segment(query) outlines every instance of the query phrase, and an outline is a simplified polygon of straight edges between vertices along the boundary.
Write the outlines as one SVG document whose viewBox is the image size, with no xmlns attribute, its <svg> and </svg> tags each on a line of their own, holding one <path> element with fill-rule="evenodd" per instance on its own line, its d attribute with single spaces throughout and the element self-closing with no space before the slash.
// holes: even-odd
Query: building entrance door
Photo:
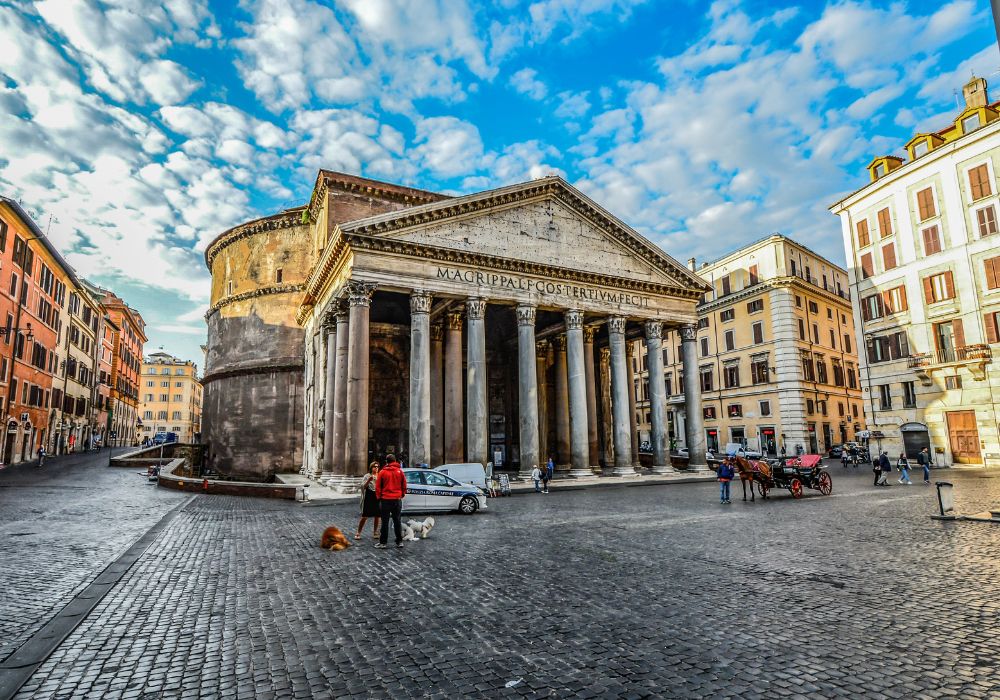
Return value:
<svg viewBox="0 0 1000 700">
<path fill-rule="evenodd" d="M 976 422 L 975 411 L 954 411 L 946 413 L 949 433 L 950 445 L 955 462 L 962 464 L 971 464 L 982 463 L 978 433 Z"/>
</svg>

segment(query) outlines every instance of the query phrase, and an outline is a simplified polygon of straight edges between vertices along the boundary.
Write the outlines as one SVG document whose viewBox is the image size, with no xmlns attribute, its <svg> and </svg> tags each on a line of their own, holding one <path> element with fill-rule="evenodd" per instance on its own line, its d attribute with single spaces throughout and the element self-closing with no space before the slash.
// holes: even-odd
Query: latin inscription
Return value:
<svg viewBox="0 0 1000 700">
<path fill-rule="evenodd" d="M 548 297 L 562 297 L 569 300 L 573 299 L 611 304 L 624 304 L 644 308 L 649 306 L 649 297 L 618 291 L 609 291 L 582 286 L 566 282 L 556 282 L 489 272 L 438 267 L 437 272 L 438 279 L 539 294 Z"/>
</svg>

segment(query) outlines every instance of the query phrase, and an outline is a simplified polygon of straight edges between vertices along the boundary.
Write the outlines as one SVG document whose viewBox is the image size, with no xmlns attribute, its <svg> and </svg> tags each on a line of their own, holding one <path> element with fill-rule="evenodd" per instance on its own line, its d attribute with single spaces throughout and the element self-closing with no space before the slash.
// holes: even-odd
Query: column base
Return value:
<svg viewBox="0 0 1000 700">
<path fill-rule="evenodd" d="M 679 472 L 671 465 L 654 465 L 651 469 L 651 473 L 658 475 L 675 474 Z"/>
<path fill-rule="evenodd" d="M 357 477 L 338 474 L 333 474 L 325 485 L 341 494 L 358 493 L 362 477 Z"/>
<path fill-rule="evenodd" d="M 615 467 L 612 472 L 611 476 L 616 477 L 632 477 L 637 476 L 637 471 L 636 473 L 635 468 L 630 465 L 623 467 Z"/>
<path fill-rule="evenodd" d="M 586 478 L 593 477 L 594 473 L 592 469 L 588 468 L 582 468 L 578 469 L 571 469 L 568 474 L 569 477 L 574 478 Z"/>
<path fill-rule="evenodd" d="M 712 471 L 709 467 L 707 463 L 695 464 L 689 463 L 686 472 L 693 472 L 706 473 Z"/>
</svg>

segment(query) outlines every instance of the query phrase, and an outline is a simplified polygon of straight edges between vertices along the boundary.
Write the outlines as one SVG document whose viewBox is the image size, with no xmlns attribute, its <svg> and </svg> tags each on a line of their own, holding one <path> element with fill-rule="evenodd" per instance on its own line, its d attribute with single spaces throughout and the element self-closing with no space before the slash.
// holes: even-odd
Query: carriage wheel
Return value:
<svg viewBox="0 0 1000 700">
<path fill-rule="evenodd" d="M 757 485 L 758 491 L 761 497 L 766 499 L 768 497 L 769 487 L 765 482 L 761 481 L 756 481 Z"/>
<path fill-rule="evenodd" d="M 793 478 L 790 484 L 789 489 L 792 496 L 796 499 L 801 498 L 803 493 L 803 486 L 801 481 L 797 478 Z"/>
<path fill-rule="evenodd" d="M 818 478 L 818 488 L 822 495 L 827 496 L 832 492 L 832 479 L 828 472 L 821 472 Z"/>
</svg>

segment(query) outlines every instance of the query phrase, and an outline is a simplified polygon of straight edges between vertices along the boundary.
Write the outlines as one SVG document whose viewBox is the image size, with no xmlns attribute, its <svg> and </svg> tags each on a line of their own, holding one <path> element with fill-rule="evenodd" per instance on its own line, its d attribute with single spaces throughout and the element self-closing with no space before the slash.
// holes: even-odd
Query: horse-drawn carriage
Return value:
<svg viewBox="0 0 1000 700">
<path fill-rule="evenodd" d="M 789 459 L 783 459 L 770 463 L 761 460 L 755 461 L 736 456 L 730 457 L 744 487 L 744 500 L 746 500 L 746 485 L 749 480 L 751 500 L 754 500 L 754 485 L 762 498 L 767 498 L 771 489 L 778 488 L 786 488 L 796 500 L 802 497 L 804 488 L 818 489 L 822 495 L 829 495 L 832 491 L 832 478 L 823 466 L 821 455 L 804 455 Z"/>
</svg>

